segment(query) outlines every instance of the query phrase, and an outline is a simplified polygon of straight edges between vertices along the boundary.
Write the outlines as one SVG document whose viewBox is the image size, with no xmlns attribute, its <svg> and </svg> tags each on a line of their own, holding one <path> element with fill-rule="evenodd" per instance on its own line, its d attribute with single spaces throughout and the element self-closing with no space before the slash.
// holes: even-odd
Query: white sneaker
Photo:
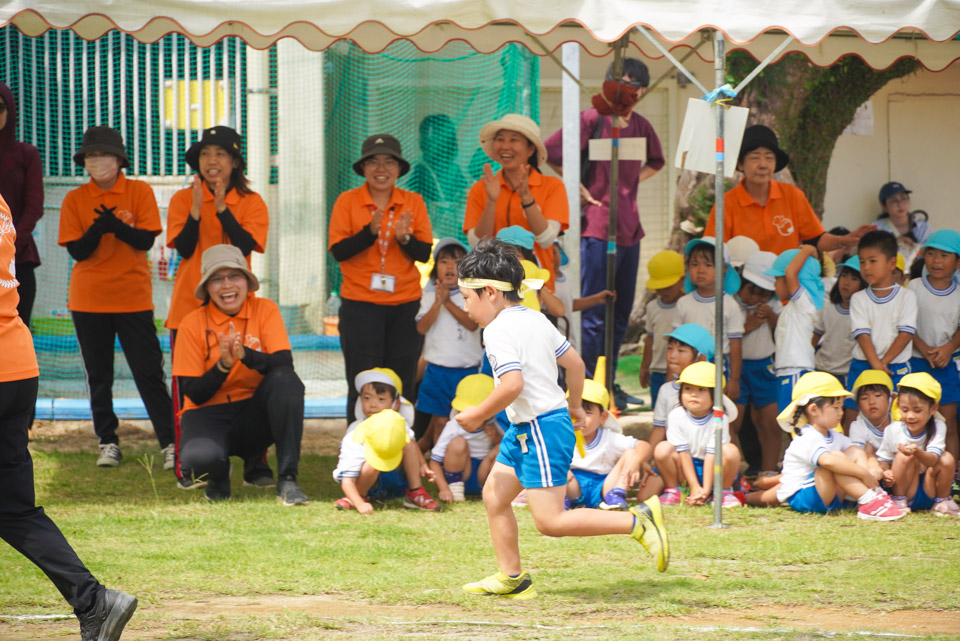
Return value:
<svg viewBox="0 0 960 641">
<path fill-rule="evenodd" d="M 173 470 L 175 466 L 175 444 L 171 444 L 161 450 L 163 458 L 163 470 Z"/>
<path fill-rule="evenodd" d="M 110 444 L 100 445 L 100 455 L 96 464 L 99 467 L 118 467 L 123 459 L 122 454 L 118 444 L 108 443 Z"/>
<path fill-rule="evenodd" d="M 938 516 L 951 516 L 960 517 L 960 506 L 949 497 L 941 501 L 936 502 L 931 510 L 935 514 Z"/>
<path fill-rule="evenodd" d="M 465 485 L 463 481 L 451 483 L 450 482 L 449 487 L 453 498 L 453 502 L 457 503 L 465 501 Z"/>
<path fill-rule="evenodd" d="M 526 490 L 524 488 L 513 500 L 510 504 L 514 507 L 528 507 Z"/>
</svg>

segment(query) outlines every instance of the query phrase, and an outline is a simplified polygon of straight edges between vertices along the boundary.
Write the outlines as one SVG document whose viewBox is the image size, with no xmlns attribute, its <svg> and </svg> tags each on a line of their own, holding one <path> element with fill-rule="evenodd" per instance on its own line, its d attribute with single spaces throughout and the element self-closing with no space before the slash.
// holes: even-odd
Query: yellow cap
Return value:
<svg viewBox="0 0 960 641">
<path fill-rule="evenodd" d="M 928 373 L 923 372 L 908 374 L 902 377 L 898 384 L 898 392 L 905 387 L 915 389 L 939 403 L 941 398 L 942 390 L 940 383 Z"/>
<path fill-rule="evenodd" d="M 648 290 L 657 290 L 672 286 L 685 276 L 684 257 L 676 251 L 668 250 L 663 250 L 652 256 L 648 262 L 647 267 L 650 277 L 645 285 Z"/>
<path fill-rule="evenodd" d="M 905 259 L 902 254 L 898 252 L 896 260 L 896 268 L 900 270 L 902 273 L 906 273 L 905 264 Z"/>
<path fill-rule="evenodd" d="M 783 431 L 791 432 L 794 427 L 802 426 L 807 422 L 805 415 L 801 415 L 796 424 L 792 423 L 798 407 L 804 407 L 813 399 L 819 397 L 848 397 L 853 395 L 845 389 L 837 378 L 830 374 L 823 372 L 809 372 L 799 378 L 792 391 L 792 401 L 776 418 Z"/>
<path fill-rule="evenodd" d="M 715 364 L 707 361 L 701 361 L 692 364 L 685 368 L 681 373 L 678 379 L 678 384 L 688 383 L 688 384 L 706 388 L 714 388 L 716 383 L 716 371 Z M 722 386 L 725 386 L 725 378 L 721 375 Z"/>
<path fill-rule="evenodd" d="M 355 378 L 355 387 L 357 392 L 360 393 L 364 385 L 371 383 L 377 382 L 393 386 L 397 391 L 397 397 L 401 396 L 403 391 L 401 378 L 391 369 L 387 368 L 378 367 L 360 372 Z"/>
<path fill-rule="evenodd" d="M 533 279 L 540 280 L 546 283 L 551 277 L 549 270 L 542 269 L 532 262 L 527 260 L 521 260 L 520 262 L 524 269 L 525 279 Z M 527 289 L 523 294 L 521 302 L 522 305 L 535 311 L 541 311 L 541 308 L 536 289 Z"/>
<path fill-rule="evenodd" d="M 355 442 L 364 444 L 365 460 L 378 471 L 385 472 L 396 469 L 401 464 L 403 448 L 409 440 L 407 435 L 406 421 L 397 411 L 387 409 L 379 412 L 361 422 L 355 429 L 352 437 Z"/>
<path fill-rule="evenodd" d="M 454 410 L 462 411 L 471 407 L 476 407 L 486 399 L 494 389 L 495 386 L 494 379 L 490 376 L 483 374 L 472 374 L 462 379 L 457 385 L 455 396 L 451 403 Z"/>
<path fill-rule="evenodd" d="M 600 405 L 603 410 L 609 409 L 610 399 L 609 392 L 602 384 L 590 379 L 585 379 L 583 385 L 582 400 Z"/>
<path fill-rule="evenodd" d="M 859 388 L 868 385 L 881 385 L 885 387 L 892 393 L 894 388 L 892 380 L 885 371 L 869 369 L 864 371 L 858 376 L 853 385 L 851 391 L 856 399 Z"/>
</svg>

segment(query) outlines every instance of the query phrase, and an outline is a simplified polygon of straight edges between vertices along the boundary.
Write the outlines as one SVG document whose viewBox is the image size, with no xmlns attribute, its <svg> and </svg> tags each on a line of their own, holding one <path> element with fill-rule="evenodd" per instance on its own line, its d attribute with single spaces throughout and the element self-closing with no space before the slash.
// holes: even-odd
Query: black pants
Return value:
<svg viewBox="0 0 960 641">
<path fill-rule="evenodd" d="M 79 613 L 92 607 L 97 593 L 102 587 L 80 560 L 59 529 L 44 512 L 43 508 L 35 505 L 35 497 L 32 459 L 27 447 L 30 418 L 36 402 L 38 387 L 38 378 L 0 383 L 0 489 L 0 537 L 37 566 L 48 576 L 69 604 Z"/>
<path fill-rule="evenodd" d="M 206 478 L 212 481 L 222 481 L 229 476 L 229 456 L 233 455 L 248 459 L 256 459 L 272 444 L 276 444 L 279 477 L 297 476 L 303 428 L 304 404 L 304 386 L 292 367 L 278 367 L 269 371 L 251 398 L 239 401 L 190 409 L 181 415 L 180 464 L 183 475 L 188 478 Z"/>
<path fill-rule="evenodd" d="M 16 271 L 16 278 L 19 283 L 18 290 L 19 300 L 17 308 L 20 317 L 25 325 L 29 326 L 36 294 L 36 280 L 34 271 L 38 265 L 31 263 L 18 263 L 15 265 Z"/>
<path fill-rule="evenodd" d="M 163 368 L 163 357 L 157 336 L 152 310 L 143 312 L 109 313 L 71 312 L 87 378 L 94 429 L 101 445 L 109 443 L 118 444 L 117 432 L 118 420 L 113 410 L 112 386 L 114 379 L 114 339 L 118 337 L 138 390 L 153 426 L 161 449 L 173 442 L 173 408 L 170 394 L 166 386 Z"/>
<path fill-rule="evenodd" d="M 354 409 L 358 394 L 354 385 L 354 378 L 362 371 L 376 367 L 386 367 L 392 369 L 401 379 L 405 396 L 414 401 L 414 387 L 417 364 L 421 352 L 422 338 L 416 329 L 416 315 L 419 309 L 419 300 L 397 305 L 383 305 L 342 299 L 339 318 L 339 328 L 342 352 L 344 356 L 348 393 L 347 412 L 348 422 L 356 420 Z"/>
</svg>

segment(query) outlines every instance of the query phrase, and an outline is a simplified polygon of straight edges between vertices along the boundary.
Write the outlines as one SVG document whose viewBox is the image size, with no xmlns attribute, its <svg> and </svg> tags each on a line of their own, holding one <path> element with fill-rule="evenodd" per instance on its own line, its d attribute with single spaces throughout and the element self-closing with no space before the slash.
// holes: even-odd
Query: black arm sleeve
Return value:
<svg viewBox="0 0 960 641">
<path fill-rule="evenodd" d="M 344 239 L 332 246 L 330 250 L 336 261 L 341 262 L 354 256 L 372 246 L 376 240 L 377 236 L 371 232 L 368 226 L 364 226 L 358 233 L 350 237 Z"/>
<path fill-rule="evenodd" d="M 218 391 L 225 381 L 229 373 L 221 372 L 216 363 L 200 377 L 188 377 L 180 376 L 179 379 L 180 388 L 187 397 L 196 405 L 201 405 L 210 399 Z"/>
<path fill-rule="evenodd" d="M 806 240 L 802 240 L 800 244 L 807 244 L 811 245 L 816 248 L 818 245 L 819 241 L 823 235 L 823 233 L 812 238 Z"/>
<path fill-rule="evenodd" d="M 98 246 L 103 233 L 102 229 L 98 226 L 94 225 L 89 228 L 80 239 L 66 243 L 66 248 L 73 259 L 79 262 L 88 258 L 95 251 Z"/>
<path fill-rule="evenodd" d="M 279 366 L 293 366 L 292 352 L 289 350 L 283 350 L 272 353 L 263 353 L 244 346 L 245 355 L 240 361 L 247 367 L 254 370 L 263 375 L 267 373 L 272 369 Z"/>
<path fill-rule="evenodd" d="M 195 252 L 199 236 L 199 221 L 188 215 L 185 223 L 179 234 L 174 240 L 174 244 L 177 251 L 183 258 L 190 258 Z"/>
<path fill-rule="evenodd" d="M 151 249 L 154 243 L 156 235 L 153 231 L 133 228 L 123 223 L 122 228 L 118 226 L 117 230 L 114 233 L 117 238 L 136 249 L 145 251 Z"/>
<path fill-rule="evenodd" d="M 242 227 L 228 207 L 222 212 L 218 212 L 217 216 L 224 230 L 227 234 L 232 244 L 240 249 L 244 256 L 248 256 L 256 247 L 256 242 L 250 233 Z"/>
<path fill-rule="evenodd" d="M 409 240 L 405 245 L 401 244 L 400 247 L 408 256 L 417 261 L 427 263 L 430 259 L 432 246 L 429 242 L 422 241 L 411 235 Z"/>
</svg>

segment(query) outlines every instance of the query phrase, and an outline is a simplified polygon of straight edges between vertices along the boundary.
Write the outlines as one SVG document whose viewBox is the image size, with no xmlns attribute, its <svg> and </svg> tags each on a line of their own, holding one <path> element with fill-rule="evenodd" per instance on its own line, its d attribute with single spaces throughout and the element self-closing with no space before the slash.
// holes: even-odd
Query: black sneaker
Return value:
<svg viewBox="0 0 960 641">
<path fill-rule="evenodd" d="M 188 477 L 182 477 L 177 480 L 177 488 L 185 490 L 192 490 L 206 487 L 208 481 L 205 479 L 196 479 Z"/>
<path fill-rule="evenodd" d="M 637 406 L 644 405 L 644 401 L 627 393 L 617 384 L 615 383 L 613 393 L 615 406 L 621 411 L 626 410 L 628 405 L 635 405 Z"/>
<path fill-rule="evenodd" d="M 229 476 L 225 476 L 220 479 L 212 479 L 207 483 L 205 491 L 205 497 L 208 501 L 217 502 L 226 500 L 231 497 L 231 490 Z"/>
<path fill-rule="evenodd" d="M 135 596 L 107 588 L 101 592 L 90 612 L 77 615 L 81 630 L 81 641 L 118 641 L 126 624 L 137 608 L 138 602 Z"/>
<path fill-rule="evenodd" d="M 299 487 L 294 477 L 281 478 L 277 485 L 277 490 L 278 500 L 285 506 L 297 506 L 309 504 L 309 500 L 304 493 Z"/>
<path fill-rule="evenodd" d="M 271 474 L 269 475 L 260 475 L 249 478 L 244 477 L 243 484 L 244 486 L 251 487 L 267 488 L 276 486 L 276 482 Z"/>
</svg>

